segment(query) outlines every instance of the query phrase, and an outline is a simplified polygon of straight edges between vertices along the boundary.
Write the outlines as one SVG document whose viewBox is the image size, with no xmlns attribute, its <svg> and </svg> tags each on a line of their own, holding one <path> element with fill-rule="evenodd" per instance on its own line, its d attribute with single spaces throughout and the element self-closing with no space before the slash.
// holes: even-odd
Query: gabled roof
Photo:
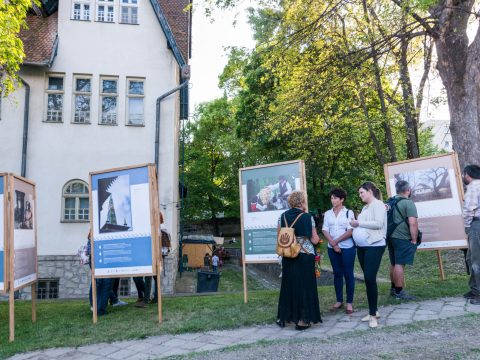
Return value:
<svg viewBox="0 0 480 360">
<path fill-rule="evenodd" d="M 150 1 L 164 33 L 167 39 L 168 44 L 178 64 L 182 66 L 186 65 L 190 56 L 191 26 L 191 10 L 183 11 L 191 2 L 191 0 L 150 0 Z"/>
<path fill-rule="evenodd" d="M 56 12 L 50 16 L 45 17 L 29 14 L 26 19 L 26 21 L 28 28 L 21 30 L 19 36 L 23 43 L 25 55 L 24 65 L 29 65 L 46 66 L 50 67 L 56 54 L 58 43 L 58 12 Z"/>
<path fill-rule="evenodd" d="M 34 14 L 29 14 L 26 20 L 28 28 L 21 31 L 19 36 L 23 43 L 25 54 L 24 65 L 51 66 L 55 57 L 58 43 L 58 12 L 57 10 L 58 0 L 42 0 L 42 9 L 46 16 L 38 16 Z M 191 0 L 150 0 L 161 27 L 167 39 L 168 45 L 180 67 L 187 64 L 190 57 L 191 23 L 191 10 L 183 11 L 191 2 Z"/>
</svg>

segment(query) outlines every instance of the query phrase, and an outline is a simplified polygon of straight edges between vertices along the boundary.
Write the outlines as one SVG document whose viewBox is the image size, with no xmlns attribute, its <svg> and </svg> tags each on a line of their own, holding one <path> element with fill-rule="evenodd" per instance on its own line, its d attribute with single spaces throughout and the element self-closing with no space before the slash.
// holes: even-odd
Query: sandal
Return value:
<svg viewBox="0 0 480 360">
<path fill-rule="evenodd" d="M 349 315 L 353 314 L 354 310 L 352 305 L 352 309 L 345 308 L 345 314 Z"/>
<path fill-rule="evenodd" d="M 295 325 L 295 329 L 301 331 L 305 330 L 311 327 L 311 324 L 305 325 L 297 325 L 299 324 Z"/>
<path fill-rule="evenodd" d="M 284 328 L 285 326 L 285 321 L 280 321 L 282 320 L 278 319 L 277 318 L 276 323 L 280 328 Z"/>
<path fill-rule="evenodd" d="M 331 312 L 335 312 L 338 311 L 338 310 L 343 308 L 344 304 L 342 302 L 338 307 L 334 305 L 336 304 L 332 305 L 332 307 L 330 309 Z"/>
</svg>

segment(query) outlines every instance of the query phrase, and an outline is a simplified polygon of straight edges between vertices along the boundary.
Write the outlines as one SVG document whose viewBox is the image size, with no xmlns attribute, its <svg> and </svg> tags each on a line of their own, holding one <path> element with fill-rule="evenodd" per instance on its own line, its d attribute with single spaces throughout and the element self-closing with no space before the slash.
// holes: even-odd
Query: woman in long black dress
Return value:
<svg viewBox="0 0 480 360">
<path fill-rule="evenodd" d="M 322 322 L 320 314 L 320 310 L 315 272 L 315 255 L 314 246 L 320 241 L 315 228 L 315 224 L 312 216 L 306 212 L 306 194 L 302 191 L 294 191 L 288 198 L 288 202 L 290 209 L 282 214 L 279 220 L 278 228 L 291 225 L 300 214 L 300 216 L 293 226 L 297 240 L 302 246 L 300 254 L 295 258 L 282 258 L 282 279 L 279 299 L 277 320 L 276 322 L 280 327 L 284 327 L 286 322 L 292 322 L 296 324 L 295 328 L 298 330 L 304 330 L 310 327 L 312 323 Z"/>
</svg>

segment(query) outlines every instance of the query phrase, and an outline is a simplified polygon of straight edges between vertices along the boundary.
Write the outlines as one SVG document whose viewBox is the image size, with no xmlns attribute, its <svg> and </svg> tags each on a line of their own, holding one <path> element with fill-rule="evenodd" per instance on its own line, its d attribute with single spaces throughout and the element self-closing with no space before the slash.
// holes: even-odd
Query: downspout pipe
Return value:
<svg viewBox="0 0 480 360">
<path fill-rule="evenodd" d="M 23 128 L 22 151 L 21 174 L 22 177 L 26 177 L 27 153 L 28 138 L 29 116 L 29 112 L 30 90 L 30 86 L 25 80 L 21 79 L 21 81 L 25 88 L 25 96 L 24 115 Z"/>
<path fill-rule="evenodd" d="M 158 174 L 159 160 L 159 150 L 160 128 L 160 124 L 161 120 L 160 113 L 160 109 L 161 101 L 188 85 L 189 80 L 187 79 L 182 82 L 181 84 L 167 92 L 158 97 L 156 101 L 156 120 L 155 143 L 155 165 Z"/>
</svg>

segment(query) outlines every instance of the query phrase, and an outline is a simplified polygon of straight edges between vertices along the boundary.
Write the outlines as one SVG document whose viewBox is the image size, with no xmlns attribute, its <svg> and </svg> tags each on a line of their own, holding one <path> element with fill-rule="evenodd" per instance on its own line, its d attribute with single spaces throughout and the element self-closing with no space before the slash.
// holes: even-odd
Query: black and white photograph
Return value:
<svg viewBox="0 0 480 360">
<path fill-rule="evenodd" d="M 130 179 L 129 175 L 121 175 L 117 176 L 104 178 L 98 180 L 98 202 L 99 206 L 98 210 L 99 214 L 99 233 L 107 233 L 131 231 L 132 229 L 131 196 L 130 189 Z"/>
<path fill-rule="evenodd" d="M 32 201 L 28 194 L 18 190 L 15 190 L 15 197 L 14 220 L 14 229 L 24 229 L 29 230 L 33 229 L 33 212 Z"/>
<path fill-rule="evenodd" d="M 433 168 L 429 168 L 424 170 L 420 170 L 413 172 L 394 174 L 395 181 L 403 180 L 408 181 L 412 189 L 411 199 L 415 202 L 421 202 L 453 198 L 452 197 L 451 183 L 448 169 L 444 167 L 437 167 Z"/>
</svg>

